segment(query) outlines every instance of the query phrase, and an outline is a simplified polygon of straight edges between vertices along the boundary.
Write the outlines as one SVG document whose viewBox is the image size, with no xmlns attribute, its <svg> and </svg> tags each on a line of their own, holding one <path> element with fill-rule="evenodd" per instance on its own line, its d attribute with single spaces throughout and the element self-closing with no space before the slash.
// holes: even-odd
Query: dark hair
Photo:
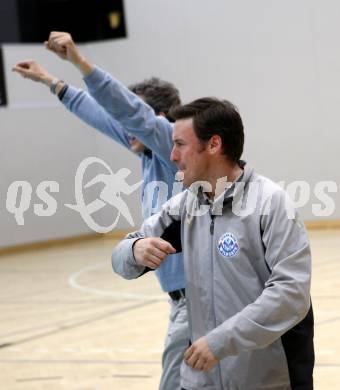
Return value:
<svg viewBox="0 0 340 390">
<path fill-rule="evenodd" d="M 169 113 L 173 109 L 181 104 L 179 93 L 178 89 L 171 83 L 167 82 L 155 77 L 154 77 L 132 85 L 128 88 L 136 94 L 143 96 L 144 101 L 151 106 L 154 110 L 156 114 L 160 114 L 162 112 L 165 114 L 168 120 L 172 121 L 174 120 Z"/>
<path fill-rule="evenodd" d="M 243 151 L 244 139 L 243 123 L 237 108 L 230 102 L 226 100 L 221 100 L 214 98 L 206 97 L 194 101 L 188 104 L 175 108 L 171 113 L 175 120 L 193 118 L 193 128 L 198 139 L 203 143 L 207 142 L 213 135 L 217 135 L 221 136 L 223 152 L 231 161 L 235 162 L 239 161 Z"/>
</svg>

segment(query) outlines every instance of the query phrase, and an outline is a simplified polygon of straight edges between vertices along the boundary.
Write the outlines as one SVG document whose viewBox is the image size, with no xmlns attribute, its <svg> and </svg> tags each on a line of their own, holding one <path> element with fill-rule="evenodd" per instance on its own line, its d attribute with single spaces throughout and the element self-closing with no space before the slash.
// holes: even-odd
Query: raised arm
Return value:
<svg viewBox="0 0 340 390">
<path fill-rule="evenodd" d="M 60 100 L 65 107 L 83 121 L 92 127 L 98 130 L 102 133 L 106 135 L 127 148 L 130 149 L 129 137 L 118 121 L 116 121 L 97 103 L 95 99 L 90 96 L 86 91 L 70 86 L 68 86 L 67 90 Z"/>
<path fill-rule="evenodd" d="M 90 126 L 95 128 L 106 135 L 110 137 L 125 147 L 130 148 L 130 145 L 128 136 L 119 123 L 116 121 L 85 91 L 78 89 L 66 84 L 51 74 L 37 62 L 33 60 L 28 60 L 17 63 L 12 70 L 18 73 L 25 78 L 44 84 L 49 88 L 53 86 L 56 94 L 60 95 L 60 99 L 66 108 Z"/>
<path fill-rule="evenodd" d="M 136 137 L 146 146 L 159 156 L 158 157 L 174 171 L 177 171 L 175 164 L 170 161 L 170 156 L 172 148 L 172 137 L 173 125 L 166 119 L 156 115 L 153 109 L 142 100 L 109 74 L 89 63 L 79 50 L 68 33 L 52 32 L 45 46 L 62 58 L 69 61 L 80 70 L 90 93 L 94 98 L 111 116 L 114 120 L 118 121 L 123 128 L 131 134 Z"/>
</svg>

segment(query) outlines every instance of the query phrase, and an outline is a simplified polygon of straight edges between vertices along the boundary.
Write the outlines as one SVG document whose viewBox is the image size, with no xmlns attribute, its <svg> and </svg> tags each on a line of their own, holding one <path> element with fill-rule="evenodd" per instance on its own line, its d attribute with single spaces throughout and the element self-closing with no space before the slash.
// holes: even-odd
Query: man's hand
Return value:
<svg viewBox="0 0 340 390">
<path fill-rule="evenodd" d="M 209 371 L 212 367 L 218 363 L 218 361 L 213 354 L 208 344 L 206 337 L 202 337 L 195 341 L 186 351 L 184 355 L 184 359 L 187 365 L 196 370 L 201 371 Z"/>
<path fill-rule="evenodd" d="M 56 54 L 61 58 L 69 61 L 75 65 L 85 76 L 91 73 L 94 67 L 89 63 L 86 60 L 81 54 L 78 48 L 74 42 L 71 35 L 65 32 L 58 32 L 54 31 L 50 33 L 48 41 L 44 42 L 45 47 Z"/>
<path fill-rule="evenodd" d="M 52 82 L 55 78 L 51 75 L 38 63 L 34 60 L 28 60 L 17 63 L 11 70 L 18 73 L 23 77 L 37 82 L 41 82 L 49 86 L 50 86 Z"/>
<path fill-rule="evenodd" d="M 61 58 L 69 61 L 75 64 L 81 61 L 82 57 L 70 34 L 65 32 L 60 32 L 52 31 L 49 36 L 49 40 L 44 42 L 45 47 L 56 54 Z"/>
<path fill-rule="evenodd" d="M 137 240 L 133 246 L 133 252 L 136 262 L 141 265 L 154 269 L 158 268 L 167 255 L 172 254 L 177 252 L 170 243 L 158 237 L 152 237 L 150 238 L 145 238 Z"/>
</svg>

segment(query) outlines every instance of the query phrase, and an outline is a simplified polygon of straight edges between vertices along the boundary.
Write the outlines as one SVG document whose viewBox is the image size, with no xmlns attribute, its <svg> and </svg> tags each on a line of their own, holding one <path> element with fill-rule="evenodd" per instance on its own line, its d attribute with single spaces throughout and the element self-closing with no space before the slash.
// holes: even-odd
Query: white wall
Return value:
<svg viewBox="0 0 340 390">
<path fill-rule="evenodd" d="M 307 180 L 313 188 L 318 181 L 331 180 L 340 186 L 339 159 L 338 155 L 340 119 L 337 108 L 340 92 L 340 53 L 338 44 L 340 3 L 334 0 L 288 0 L 284 1 L 262 0 L 227 1 L 223 0 L 125 0 L 129 39 L 86 45 L 83 50 L 91 60 L 111 72 L 126 84 L 154 75 L 173 81 L 180 88 L 184 102 L 200 96 L 212 95 L 229 99 L 239 107 L 246 127 L 246 144 L 244 157 L 260 172 L 278 181 Z M 1 159 L 0 210 L 1 226 L 0 245 L 4 246 L 18 243 L 82 233 L 88 230 L 77 214 L 62 207 L 62 203 L 72 203 L 74 172 L 81 159 L 90 155 L 97 155 L 109 163 L 114 171 L 121 166 L 128 166 L 138 172 L 138 161 L 105 137 L 96 133 L 64 111 L 47 90 L 10 73 L 9 69 L 14 62 L 29 57 L 36 58 L 61 78 L 81 86 L 79 76 L 69 65 L 58 60 L 38 46 L 22 46 L 6 45 L 5 58 L 9 96 L 9 107 L 0 111 L 1 141 Z M 25 227 L 18 227 L 13 218 L 5 209 L 5 196 L 9 183 L 15 180 L 28 180 L 36 183 L 47 178 L 58 180 L 62 189 L 59 196 L 61 208 L 54 217 L 38 218 L 28 211 Z M 312 212 L 312 203 L 323 203 L 312 197 L 307 205 L 300 210 L 304 218 L 309 220 L 318 219 Z M 330 194 L 336 205 L 335 211 L 327 218 L 340 219 L 340 194 Z M 138 224 L 138 202 L 136 196 L 130 203 Z M 137 172 L 130 182 L 138 178 Z"/>
</svg>

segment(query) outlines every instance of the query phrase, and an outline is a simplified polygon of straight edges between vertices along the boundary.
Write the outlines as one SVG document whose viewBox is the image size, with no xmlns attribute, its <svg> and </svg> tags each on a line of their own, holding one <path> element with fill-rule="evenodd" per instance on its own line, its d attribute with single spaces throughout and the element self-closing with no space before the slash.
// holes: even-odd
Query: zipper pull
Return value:
<svg viewBox="0 0 340 390">
<path fill-rule="evenodd" d="M 210 229 L 210 234 L 213 235 L 214 227 L 214 218 L 215 217 L 211 216 Z"/>
</svg>

